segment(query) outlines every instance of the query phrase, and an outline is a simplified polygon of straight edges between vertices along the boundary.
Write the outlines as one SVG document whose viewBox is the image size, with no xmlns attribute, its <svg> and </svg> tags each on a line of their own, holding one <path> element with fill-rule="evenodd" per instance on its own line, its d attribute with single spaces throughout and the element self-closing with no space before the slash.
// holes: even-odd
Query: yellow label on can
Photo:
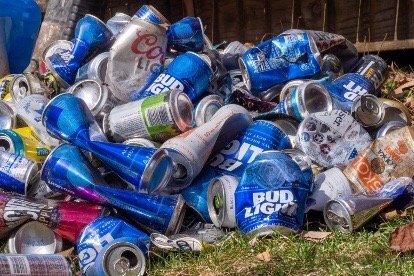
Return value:
<svg viewBox="0 0 414 276">
<path fill-rule="evenodd" d="M 24 149 L 26 157 L 36 162 L 43 162 L 46 158 L 50 152 L 50 147 L 44 144 L 34 135 L 32 130 L 28 127 L 24 127 L 22 128 L 14 129 L 14 131 L 20 135 L 24 143 Z"/>
</svg>

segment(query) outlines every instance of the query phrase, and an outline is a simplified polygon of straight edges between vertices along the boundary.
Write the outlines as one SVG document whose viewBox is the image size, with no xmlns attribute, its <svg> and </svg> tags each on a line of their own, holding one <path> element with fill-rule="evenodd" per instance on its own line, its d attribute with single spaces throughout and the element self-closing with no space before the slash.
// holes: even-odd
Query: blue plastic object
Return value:
<svg viewBox="0 0 414 276">
<path fill-rule="evenodd" d="M 10 72 L 14 74 L 22 73 L 29 64 L 38 33 L 41 23 L 41 11 L 35 0 L 0 0 L 0 28 L 4 28 L 6 37 L 6 46 L 9 62 Z"/>
</svg>

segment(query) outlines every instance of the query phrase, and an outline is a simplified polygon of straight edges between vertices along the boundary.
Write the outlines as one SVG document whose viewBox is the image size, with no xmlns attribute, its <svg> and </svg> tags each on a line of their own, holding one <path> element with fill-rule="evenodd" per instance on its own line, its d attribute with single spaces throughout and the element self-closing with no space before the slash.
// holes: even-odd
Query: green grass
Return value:
<svg viewBox="0 0 414 276">
<path fill-rule="evenodd" d="M 249 238 L 238 233 L 230 240 L 218 247 L 209 248 L 199 254 L 181 253 L 173 253 L 153 256 L 148 263 L 148 275 L 155 275 L 299 275 L 414 275 L 414 256 L 410 254 L 399 254 L 389 249 L 389 235 L 396 227 L 413 221 L 414 216 L 402 218 L 398 218 L 391 221 L 380 221 L 375 225 L 370 225 L 369 229 L 362 229 L 350 235 L 336 233 L 322 242 L 314 242 L 305 240 L 298 236 L 285 237 L 281 236 L 261 239 L 253 246 L 249 245 Z M 257 258 L 258 254 L 266 251 L 270 252 L 270 261 L 264 261 Z"/>
</svg>

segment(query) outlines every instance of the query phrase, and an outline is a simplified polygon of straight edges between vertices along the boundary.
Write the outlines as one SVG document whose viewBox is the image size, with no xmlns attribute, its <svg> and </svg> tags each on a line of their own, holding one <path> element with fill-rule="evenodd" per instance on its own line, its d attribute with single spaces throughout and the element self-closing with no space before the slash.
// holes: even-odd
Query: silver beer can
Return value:
<svg viewBox="0 0 414 276">
<path fill-rule="evenodd" d="M 385 115 L 385 106 L 381 102 L 375 95 L 370 94 L 366 94 L 361 96 L 358 100 L 354 102 L 352 109 L 352 114 L 355 119 L 364 127 L 377 127 L 382 125 L 384 121 Z"/>
<path fill-rule="evenodd" d="M 32 221 L 24 224 L 10 237 L 8 241 L 6 246 L 6 250 L 10 253 L 17 254 L 52 254 L 57 253 L 62 251 L 62 238 L 58 235 L 54 233 L 51 229 L 44 224 L 36 221 Z"/>
<path fill-rule="evenodd" d="M 108 61 L 106 81 L 115 98 L 125 103 L 133 100 L 134 91 L 141 89 L 154 80 L 162 70 L 167 47 L 167 39 L 165 27 L 153 24 L 147 21 L 134 17 L 123 29 L 110 49 L 110 55 Z"/>
<path fill-rule="evenodd" d="M 184 92 L 177 90 L 148 97 L 138 101 L 134 101 L 126 104 L 120 105 L 112 109 L 108 116 L 105 119 L 103 125 L 104 132 L 107 133 L 117 141 L 121 141 L 132 138 L 144 138 L 155 141 L 162 142 L 191 129 L 193 120 L 193 105 L 190 99 Z"/>
<path fill-rule="evenodd" d="M 105 85 L 101 85 L 98 81 L 91 79 L 87 79 L 78 82 L 71 86 L 67 91 L 68 92 L 83 100 L 91 111 L 94 116 L 96 116 L 102 112 L 109 111 L 109 109 L 113 107 L 109 100 L 110 97 L 108 89 Z"/>
<path fill-rule="evenodd" d="M 3 129 L 12 129 L 16 127 L 16 115 L 13 109 L 11 108 L 9 104 L 2 100 L 0 100 L 0 130 Z"/>
<path fill-rule="evenodd" d="M 235 215 L 235 192 L 239 182 L 239 179 L 233 176 L 226 175 L 218 177 L 211 180 L 208 190 L 207 197 L 207 204 L 210 217 L 211 220 L 216 227 L 235 228 L 237 225 Z"/>
<path fill-rule="evenodd" d="M 314 186 L 312 193 L 309 197 L 307 202 L 307 206 L 308 210 L 324 211 L 322 210 L 328 201 L 349 196 L 353 193 L 350 182 L 339 168 L 335 167 L 322 172 L 315 177 Z"/>
<path fill-rule="evenodd" d="M 194 115 L 195 123 L 196 126 L 199 126 L 209 121 L 213 116 L 224 104 L 224 102 L 222 98 L 218 95 L 212 94 L 214 95 L 209 95 L 203 98 L 197 105 L 195 109 Z"/>
<path fill-rule="evenodd" d="M 391 121 L 387 123 L 386 123 L 383 125 L 381 127 L 376 133 L 375 138 L 377 139 L 383 137 L 387 135 L 391 132 L 393 131 L 404 127 L 407 126 L 406 124 L 400 121 Z"/>
<path fill-rule="evenodd" d="M 107 27 L 110 29 L 114 37 L 117 37 L 121 32 L 124 27 L 130 22 L 132 18 L 128 15 L 123 13 L 118 12 L 106 22 Z"/>
<path fill-rule="evenodd" d="M 81 67 L 77 72 L 76 79 L 77 82 L 83 80 L 89 79 L 90 80 L 95 80 L 101 83 L 105 83 L 105 79 L 107 70 L 107 66 L 109 57 L 109 52 L 105 52 L 98 55 L 89 62 Z"/>
</svg>

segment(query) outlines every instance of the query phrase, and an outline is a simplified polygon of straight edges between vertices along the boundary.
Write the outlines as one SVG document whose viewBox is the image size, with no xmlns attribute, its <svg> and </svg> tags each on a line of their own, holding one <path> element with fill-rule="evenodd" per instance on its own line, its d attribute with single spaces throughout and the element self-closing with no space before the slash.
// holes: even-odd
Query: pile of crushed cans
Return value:
<svg viewBox="0 0 414 276">
<path fill-rule="evenodd" d="M 5 242 L 5 255 L 0 255 L 0 274 L 36 273 L 40 275 L 71 275 L 78 264 L 85 275 L 140 275 L 144 273 L 149 252 L 200 251 L 208 244 L 220 245 L 234 229 L 257 238 L 276 232 L 285 234 L 301 232 L 306 213 L 321 213 L 328 229 L 351 233 L 385 210 L 403 210 L 412 204 L 414 192 L 414 132 L 409 111 L 399 102 L 379 97 L 379 90 L 387 75 L 387 63 L 377 55 L 358 56 L 355 46 L 341 35 L 311 30 L 289 30 L 253 46 L 235 41 L 215 48 L 205 35 L 201 18 L 187 17 L 172 24 L 152 6 L 144 5 L 132 17 L 118 13 L 106 23 L 89 14 L 77 22 L 75 34 L 72 41 L 57 40 L 46 49 L 37 67 L 22 74 L 6 75 L 0 82 L 0 189 L 0 233 Z M 70 263 L 60 252 L 72 247 L 76 256 Z"/>
</svg>

